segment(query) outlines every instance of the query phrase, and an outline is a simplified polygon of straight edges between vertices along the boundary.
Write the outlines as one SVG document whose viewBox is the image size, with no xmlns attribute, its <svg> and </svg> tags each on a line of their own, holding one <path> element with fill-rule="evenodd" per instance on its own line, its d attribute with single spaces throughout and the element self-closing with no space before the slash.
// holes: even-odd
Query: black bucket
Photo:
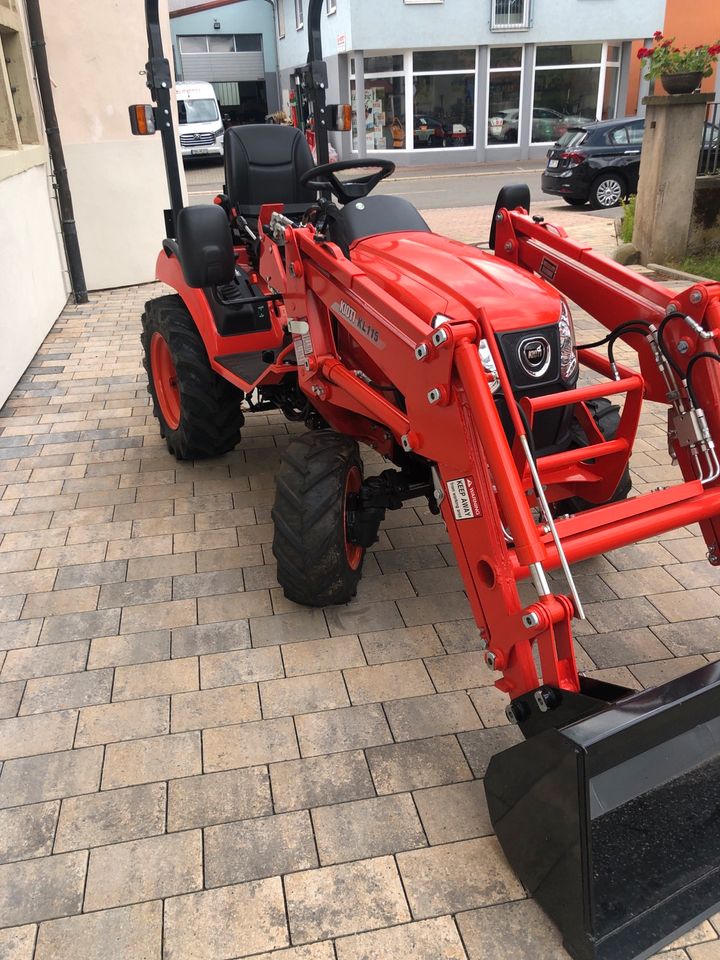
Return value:
<svg viewBox="0 0 720 960">
<path fill-rule="evenodd" d="M 720 663 L 713 663 L 653 689 L 629 695 L 587 717 L 557 729 L 548 729 L 493 757 L 484 780 L 491 819 L 505 855 L 521 881 L 561 931 L 567 951 L 576 960 L 643 960 L 720 908 Z"/>
</svg>

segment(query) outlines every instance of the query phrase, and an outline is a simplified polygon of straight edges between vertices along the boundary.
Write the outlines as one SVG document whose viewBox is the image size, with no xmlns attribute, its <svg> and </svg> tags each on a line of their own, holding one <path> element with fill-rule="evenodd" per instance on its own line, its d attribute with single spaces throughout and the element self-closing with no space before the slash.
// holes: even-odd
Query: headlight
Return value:
<svg viewBox="0 0 720 960">
<path fill-rule="evenodd" d="M 561 311 L 558 325 L 560 348 L 560 376 L 565 381 L 569 381 L 575 373 L 578 365 L 573 324 L 568 306 L 563 299 L 561 303 Z"/>
<path fill-rule="evenodd" d="M 478 349 L 478 353 L 485 372 L 488 376 L 490 389 L 493 394 L 500 388 L 500 382 L 496 366 L 486 340 L 482 339 L 479 343 Z"/>
</svg>

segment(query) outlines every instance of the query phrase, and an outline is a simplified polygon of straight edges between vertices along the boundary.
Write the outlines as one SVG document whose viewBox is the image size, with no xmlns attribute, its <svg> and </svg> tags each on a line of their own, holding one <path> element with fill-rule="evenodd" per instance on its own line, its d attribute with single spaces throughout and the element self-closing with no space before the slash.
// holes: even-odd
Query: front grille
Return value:
<svg viewBox="0 0 720 960">
<path fill-rule="evenodd" d="M 180 134 L 180 141 L 182 147 L 191 147 L 210 146 L 215 144 L 216 140 L 215 134 L 208 132 L 209 133 L 187 134 Z"/>
</svg>

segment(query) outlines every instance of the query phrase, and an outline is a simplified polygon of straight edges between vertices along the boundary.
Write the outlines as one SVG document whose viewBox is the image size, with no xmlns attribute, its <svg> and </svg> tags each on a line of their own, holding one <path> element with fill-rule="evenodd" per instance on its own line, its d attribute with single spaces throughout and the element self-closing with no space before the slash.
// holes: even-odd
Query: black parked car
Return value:
<svg viewBox="0 0 720 960">
<path fill-rule="evenodd" d="M 628 118 L 599 122 L 569 128 L 547 154 L 548 163 L 540 184 L 544 193 L 560 196 L 569 204 L 579 206 L 589 201 L 594 208 L 608 208 L 618 205 L 623 198 L 637 191 L 641 149 L 644 127 L 644 118 Z"/>
<path fill-rule="evenodd" d="M 569 205 L 580 206 L 588 202 L 597 209 L 617 206 L 622 199 L 637 191 L 645 118 L 632 117 L 569 127 L 547 154 L 547 166 L 542 176 L 541 185 L 543 192 L 562 197 Z M 701 153 L 709 162 L 714 158 L 717 165 L 719 128 L 706 122 Z"/>
</svg>

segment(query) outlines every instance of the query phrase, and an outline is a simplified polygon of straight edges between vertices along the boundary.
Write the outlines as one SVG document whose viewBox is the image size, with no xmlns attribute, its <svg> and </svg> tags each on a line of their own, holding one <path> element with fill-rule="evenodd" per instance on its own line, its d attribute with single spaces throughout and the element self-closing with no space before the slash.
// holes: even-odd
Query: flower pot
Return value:
<svg viewBox="0 0 720 960">
<path fill-rule="evenodd" d="M 694 72 L 680 73 L 662 75 L 660 78 L 662 85 L 668 94 L 688 94 L 693 92 L 700 84 L 702 80 L 702 74 L 699 70 Z"/>
</svg>

